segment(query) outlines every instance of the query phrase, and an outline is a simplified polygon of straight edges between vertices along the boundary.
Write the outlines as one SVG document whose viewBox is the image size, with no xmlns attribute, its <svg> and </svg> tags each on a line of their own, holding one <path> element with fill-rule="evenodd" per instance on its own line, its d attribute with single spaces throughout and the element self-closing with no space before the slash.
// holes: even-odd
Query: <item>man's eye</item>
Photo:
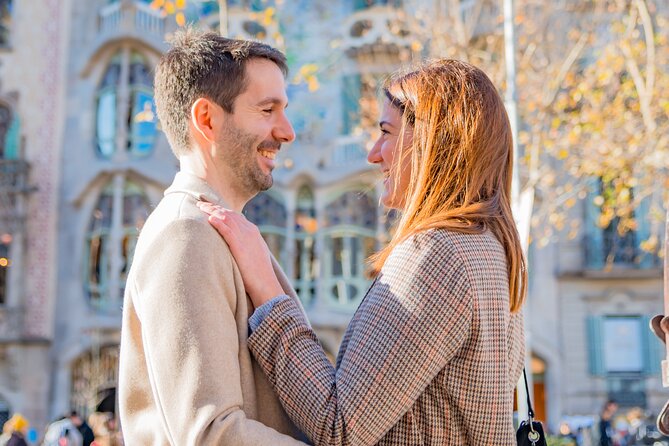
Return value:
<svg viewBox="0 0 669 446">
<path fill-rule="evenodd" d="M 263 112 L 268 113 L 270 113 L 274 110 L 270 109 L 264 109 Z"/>
</svg>

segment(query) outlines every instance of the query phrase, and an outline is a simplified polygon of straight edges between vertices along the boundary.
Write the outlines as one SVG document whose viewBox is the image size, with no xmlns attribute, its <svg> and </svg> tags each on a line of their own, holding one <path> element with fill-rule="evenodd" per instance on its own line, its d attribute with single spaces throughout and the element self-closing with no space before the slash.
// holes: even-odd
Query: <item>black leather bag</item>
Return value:
<svg viewBox="0 0 669 446">
<path fill-rule="evenodd" d="M 534 412 L 532 406 L 525 369 L 523 369 L 523 373 L 526 390 L 528 409 L 528 420 L 523 420 L 518 429 L 516 435 L 518 446 L 547 446 L 545 434 L 541 422 L 534 420 Z"/>
</svg>

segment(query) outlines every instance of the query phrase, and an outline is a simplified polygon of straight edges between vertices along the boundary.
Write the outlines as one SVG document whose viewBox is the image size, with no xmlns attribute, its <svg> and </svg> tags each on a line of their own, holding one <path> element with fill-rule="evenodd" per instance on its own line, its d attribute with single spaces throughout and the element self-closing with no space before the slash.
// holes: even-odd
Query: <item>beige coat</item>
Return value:
<svg viewBox="0 0 669 446">
<path fill-rule="evenodd" d="M 119 389 L 120 420 L 127 445 L 169 445 L 176 446 L 199 445 L 292 445 L 303 444 L 291 438 L 300 435 L 281 407 L 266 378 L 247 348 L 248 327 L 247 320 L 253 307 L 245 292 L 240 272 L 224 240 L 208 223 L 206 216 L 196 206 L 197 198 L 224 205 L 222 201 L 204 181 L 192 175 L 179 173 L 161 201 L 146 222 L 139 237 L 125 291 L 120 354 Z M 275 261 L 275 270 L 287 294 L 297 297 Z"/>
</svg>

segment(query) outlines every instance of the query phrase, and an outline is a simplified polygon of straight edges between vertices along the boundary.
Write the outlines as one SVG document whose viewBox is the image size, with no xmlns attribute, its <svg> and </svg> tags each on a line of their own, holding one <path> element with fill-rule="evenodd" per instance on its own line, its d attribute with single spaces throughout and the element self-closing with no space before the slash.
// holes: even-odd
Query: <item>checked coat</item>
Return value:
<svg viewBox="0 0 669 446">
<path fill-rule="evenodd" d="M 250 335 L 249 348 L 268 377 L 288 415 L 316 445 L 515 445 L 515 438 L 512 420 L 514 389 L 523 367 L 524 343 L 522 314 L 510 314 L 507 265 L 504 249 L 492 233 L 466 234 L 434 229 L 412 236 L 394 249 L 355 314 L 345 334 L 335 366 L 330 364 L 300 309 L 293 300 L 282 297 Z"/>
</svg>

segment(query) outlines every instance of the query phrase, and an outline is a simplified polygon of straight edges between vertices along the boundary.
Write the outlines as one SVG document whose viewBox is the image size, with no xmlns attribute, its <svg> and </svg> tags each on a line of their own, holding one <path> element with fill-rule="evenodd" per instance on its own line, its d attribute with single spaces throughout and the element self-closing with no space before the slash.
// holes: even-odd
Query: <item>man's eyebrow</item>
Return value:
<svg viewBox="0 0 669 446">
<path fill-rule="evenodd" d="M 257 106 L 274 105 L 280 105 L 284 103 L 284 100 L 280 98 L 276 97 L 267 97 L 256 104 Z M 285 102 L 285 107 L 287 107 L 289 103 Z"/>
</svg>

